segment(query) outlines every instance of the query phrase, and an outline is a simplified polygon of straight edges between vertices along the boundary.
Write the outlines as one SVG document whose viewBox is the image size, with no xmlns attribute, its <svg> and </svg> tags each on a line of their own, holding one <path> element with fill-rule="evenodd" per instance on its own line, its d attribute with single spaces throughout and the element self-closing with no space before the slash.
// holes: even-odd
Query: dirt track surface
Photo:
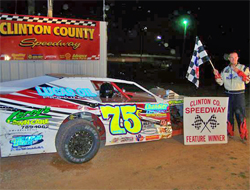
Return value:
<svg viewBox="0 0 250 190">
<path fill-rule="evenodd" d="M 94 159 L 87 163 L 79 165 L 68 164 L 61 159 L 56 153 L 52 154 L 46 154 L 22 156 L 5 158 L 1 158 L 1 189 L 171 189 L 175 190 L 186 189 L 228 189 L 249 189 L 249 143 L 245 144 L 240 141 L 237 137 L 229 140 L 228 144 L 218 145 L 207 145 L 185 146 L 183 143 L 183 136 L 177 136 L 172 138 L 158 141 L 142 143 L 111 146 L 101 148 Z"/>
</svg>

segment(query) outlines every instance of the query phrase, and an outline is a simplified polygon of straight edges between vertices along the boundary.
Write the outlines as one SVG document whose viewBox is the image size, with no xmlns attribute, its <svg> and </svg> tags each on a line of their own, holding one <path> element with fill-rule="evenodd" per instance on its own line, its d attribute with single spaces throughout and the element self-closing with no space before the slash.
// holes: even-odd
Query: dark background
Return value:
<svg viewBox="0 0 250 190">
<path fill-rule="evenodd" d="M 165 0 L 159 1 L 146 1 L 132 0 L 128 1 L 106 0 L 105 21 L 109 23 L 107 27 L 108 33 L 108 57 L 117 56 L 124 54 L 172 55 L 180 59 L 174 61 L 168 60 L 158 60 L 153 63 L 141 62 L 130 63 L 108 62 L 108 76 L 118 78 L 139 81 L 167 82 L 171 83 L 178 82 L 187 82 L 185 76 L 193 51 L 196 36 L 198 36 L 203 44 L 215 67 L 219 70 L 223 69 L 229 62 L 225 60 L 224 55 L 234 51 L 238 52 L 240 58 L 238 62 L 249 66 L 249 1 L 169 1 Z M 85 19 L 103 21 L 103 1 L 67 0 L 69 1 L 54 0 L 53 7 L 53 17 Z M 1 0 L 1 8 L 0 12 L 14 14 L 28 14 L 28 0 Z M 209 63 L 205 63 L 200 68 L 200 85 L 209 85 L 214 83 L 214 81 L 211 67 Z M 35 8 L 34 15 L 47 16 L 47 0 L 39 0 L 35 1 Z M 184 51 L 182 56 L 184 37 L 184 29 L 179 20 L 184 16 L 190 20 L 189 24 L 187 28 Z M 157 35 L 163 36 L 161 40 L 156 40 Z M 175 54 L 171 54 L 171 50 L 175 50 Z M 168 42 L 167 48 L 163 45 Z"/>
</svg>

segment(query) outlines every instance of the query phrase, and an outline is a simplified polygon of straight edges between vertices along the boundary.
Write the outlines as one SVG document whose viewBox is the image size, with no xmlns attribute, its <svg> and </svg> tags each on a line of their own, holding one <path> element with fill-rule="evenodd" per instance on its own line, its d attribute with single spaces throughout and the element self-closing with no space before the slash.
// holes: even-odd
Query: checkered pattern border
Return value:
<svg viewBox="0 0 250 190">
<path fill-rule="evenodd" d="M 100 57 L 96 55 L 92 55 L 91 57 L 87 57 L 87 60 L 99 60 L 100 58 Z"/>
<path fill-rule="evenodd" d="M 88 26 L 94 27 L 96 26 L 96 22 L 89 21 L 85 21 L 71 20 L 65 19 L 47 18 L 38 17 L 28 16 L 24 16 L 10 15 L 0 14 L 0 20 L 20 21 L 29 22 L 47 23 L 54 24 L 66 24 L 71 25 Z"/>
</svg>

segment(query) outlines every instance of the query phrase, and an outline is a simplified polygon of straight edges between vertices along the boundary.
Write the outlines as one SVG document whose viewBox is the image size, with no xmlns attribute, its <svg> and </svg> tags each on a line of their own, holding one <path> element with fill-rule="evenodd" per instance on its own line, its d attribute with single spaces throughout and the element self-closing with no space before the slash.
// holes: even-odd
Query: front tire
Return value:
<svg viewBox="0 0 250 190">
<path fill-rule="evenodd" d="M 100 145 L 100 140 L 99 133 L 95 127 L 90 122 L 80 119 L 76 119 L 68 122 L 62 125 L 59 130 L 56 136 L 56 148 L 59 155 L 66 161 L 70 163 L 80 164 L 86 162 L 90 160 L 95 156 L 99 149 Z"/>
</svg>

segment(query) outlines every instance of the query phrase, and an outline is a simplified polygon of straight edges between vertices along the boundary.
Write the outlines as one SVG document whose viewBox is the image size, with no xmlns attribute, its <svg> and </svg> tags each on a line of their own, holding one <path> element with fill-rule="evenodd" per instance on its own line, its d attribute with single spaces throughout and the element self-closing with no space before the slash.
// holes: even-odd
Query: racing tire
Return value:
<svg viewBox="0 0 250 190">
<path fill-rule="evenodd" d="M 100 147 L 100 138 L 99 133 L 95 126 L 93 126 L 90 122 L 80 119 L 75 119 L 61 125 L 55 139 L 56 150 L 62 159 L 70 163 L 79 164 L 81 164 L 90 160 L 95 156 L 98 151 Z"/>
</svg>

